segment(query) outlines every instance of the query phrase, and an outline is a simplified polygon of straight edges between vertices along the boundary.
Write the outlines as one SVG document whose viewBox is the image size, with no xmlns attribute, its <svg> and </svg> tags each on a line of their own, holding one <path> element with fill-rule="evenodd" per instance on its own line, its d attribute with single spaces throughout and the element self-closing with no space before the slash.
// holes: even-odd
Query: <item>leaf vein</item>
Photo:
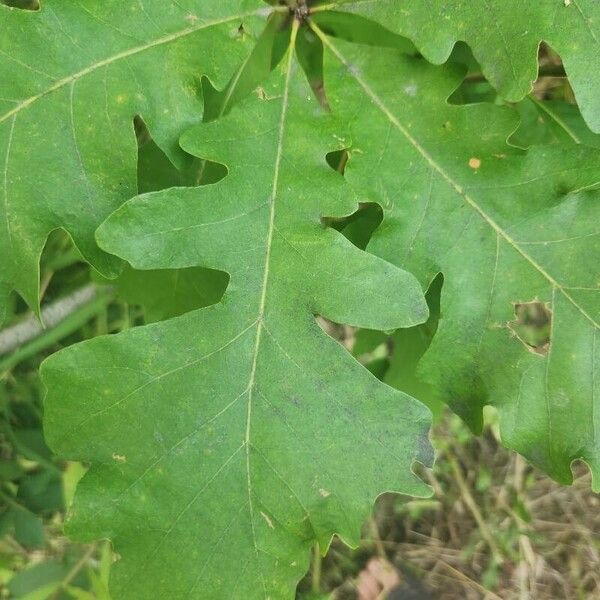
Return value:
<svg viewBox="0 0 600 600">
<path fill-rule="evenodd" d="M 9 243 L 12 250 L 13 245 L 9 214 L 8 176 L 8 174 L 10 155 L 14 135 L 14 131 L 17 118 L 16 113 L 13 118 L 8 138 L 6 153 L 5 157 L 3 178 L 4 198 L 4 207 L 6 227 Z"/>
</svg>

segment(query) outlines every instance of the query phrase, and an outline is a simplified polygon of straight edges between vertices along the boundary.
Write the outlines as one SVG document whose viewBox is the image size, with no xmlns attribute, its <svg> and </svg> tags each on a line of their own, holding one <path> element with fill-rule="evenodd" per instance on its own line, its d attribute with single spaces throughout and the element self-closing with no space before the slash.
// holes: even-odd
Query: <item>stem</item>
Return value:
<svg viewBox="0 0 600 600">
<path fill-rule="evenodd" d="M 94 286 L 86 286 L 64 299 L 57 301 L 43 310 L 42 315 L 50 328 L 46 329 L 33 317 L 0 333 L 0 355 L 15 348 L 15 351 L 0 362 L 0 378 L 21 362 L 52 346 L 65 337 L 75 332 L 97 314 L 103 311 L 107 304 L 114 298 L 114 291 L 110 288 L 98 288 Z"/>
<path fill-rule="evenodd" d="M 316 543 L 313 550 L 312 579 L 311 577 L 312 587 L 312 591 L 316 594 L 320 594 L 321 590 L 322 557 L 320 551 L 318 542 Z"/>
<path fill-rule="evenodd" d="M 519 600 L 528 600 L 531 596 L 531 584 L 532 578 L 531 573 L 535 572 L 536 562 L 535 552 L 530 539 L 527 533 L 529 527 L 517 512 L 513 512 L 513 517 L 517 525 L 519 532 L 519 548 L 520 560 L 518 568 L 519 570 Z M 526 506 L 526 496 L 524 490 L 524 474 L 526 466 L 524 459 L 520 455 L 516 455 L 514 469 L 514 488 L 518 498 L 520 498 L 522 503 Z"/>
<path fill-rule="evenodd" d="M 501 597 L 469 577 L 448 563 L 441 559 L 438 559 L 439 564 L 455 575 L 455 577 L 462 581 L 482 594 L 485 599 L 496 600 L 503 600 Z"/>
<path fill-rule="evenodd" d="M 377 552 L 379 556 L 387 562 L 387 556 L 385 550 L 379 531 L 377 523 L 372 516 L 369 521 L 373 536 L 373 541 Z"/>
<path fill-rule="evenodd" d="M 332 10 L 339 8 L 339 3 L 337 3 L 333 2 L 333 3 L 324 4 L 315 6 L 310 9 L 311 14 L 327 11 Z"/>
<path fill-rule="evenodd" d="M 42 334 L 46 328 L 51 328 L 57 325 L 80 307 L 86 304 L 95 298 L 99 289 L 94 285 L 88 285 L 67 296 L 47 305 L 41 311 L 42 323 L 37 319 L 35 315 L 31 315 L 24 320 L 0 332 L 0 355 L 7 354 Z"/>
<path fill-rule="evenodd" d="M 498 564 L 502 564 L 502 555 L 491 533 L 488 528 L 486 523 L 465 481 L 458 462 L 453 457 L 449 461 L 457 483 L 465 504 L 471 513 L 478 525 L 482 536 L 490 548 L 494 559 Z"/>
<path fill-rule="evenodd" d="M 285 13 L 289 13 L 290 7 L 291 6 L 286 3 L 286 4 L 271 5 L 271 10 L 274 12 Z"/>
<path fill-rule="evenodd" d="M 50 598 L 47 600 L 57 600 L 89 560 L 96 550 L 96 544 L 92 544 L 81 558 L 66 575 Z"/>
<path fill-rule="evenodd" d="M 343 150 L 341 156 L 340 161 L 338 165 L 337 170 L 340 174 L 344 175 L 346 167 L 350 157 L 348 150 Z"/>
</svg>

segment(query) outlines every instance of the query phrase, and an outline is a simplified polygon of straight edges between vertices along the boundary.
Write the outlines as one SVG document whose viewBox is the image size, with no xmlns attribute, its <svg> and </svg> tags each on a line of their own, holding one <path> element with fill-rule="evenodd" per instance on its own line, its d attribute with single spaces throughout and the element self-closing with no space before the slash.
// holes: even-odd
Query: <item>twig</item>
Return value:
<svg viewBox="0 0 600 600">
<path fill-rule="evenodd" d="M 519 530 L 519 550 L 521 558 L 518 565 L 519 587 L 519 596 L 520 600 L 528 600 L 531 596 L 534 580 L 531 574 L 534 572 L 536 563 L 536 555 L 529 537 L 525 531 L 529 530 L 527 525 L 518 513 L 514 512 L 514 518 Z M 517 494 L 522 500 L 523 504 L 526 505 L 526 498 L 524 492 L 524 475 L 526 467 L 525 460 L 519 455 L 515 455 L 514 468 L 514 487 Z"/>
<path fill-rule="evenodd" d="M 74 299 L 72 295 L 57 307 L 51 318 L 53 324 L 51 328 L 44 329 L 38 321 L 32 322 L 29 318 L 24 322 L 9 328 L 0 334 L 4 348 L 15 348 L 13 352 L 0 361 L 0 378 L 17 365 L 53 345 L 80 328 L 93 317 L 105 309 L 106 305 L 114 298 L 114 289 L 109 287 L 97 288 L 92 292 L 85 288 L 79 289 L 80 294 Z"/>
<path fill-rule="evenodd" d="M 502 598 L 493 592 L 489 590 L 483 586 L 460 571 L 451 566 L 451 565 L 440 559 L 438 559 L 438 563 L 445 567 L 447 570 L 455 575 L 457 579 L 472 587 L 481 593 L 493 600 L 502 600 Z"/>
<path fill-rule="evenodd" d="M 387 562 L 387 558 L 385 548 L 380 535 L 378 526 L 374 518 L 372 516 L 369 521 L 373 536 L 373 541 L 377 552 L 379 556 Z"/>
<path fill-rule="evenodd" d="M 312 575 L 311 579 L 311 583 L 312 591 L 316 594 L 320 594 L 321 589 L 322 558 L 318 542 L 314 547 L 313 554 Z"/>
<path fill-rule="evenodd" d="M 70 295 L 60 299 L 45 306 L 41 311 L 42 323 L 35 315 L 31 315 L 23 321 L 0 332 L 0 355 L 8 354 L 19 347 L 42 334 L 45 330 L 55 326 L 80 307 L 94 299 L 99 291 L 95 284 L 89 284 L 77 290 Z"/>
<path fill-rule="evenodd" d="M 56 600 L 60 597 L 61 593 L 65 590 L 86 564 L 92 556 L 96 550 L 96 545 L 92 544 L 81 558 L 66 575 L 50 598 L 47 600 Z"/>
<path fill-rule="evenodd" d="M 499 564 L 502 563 L 502 555 L 492 535 L 489 530 L 481 513 L 465 481 L 458 463 L 455 459 L 450 459 L 450 463 L 465 504 L 473 516 L 479 527 L 482 536 L 489 546 L 494 558 Z"/>
</svg>

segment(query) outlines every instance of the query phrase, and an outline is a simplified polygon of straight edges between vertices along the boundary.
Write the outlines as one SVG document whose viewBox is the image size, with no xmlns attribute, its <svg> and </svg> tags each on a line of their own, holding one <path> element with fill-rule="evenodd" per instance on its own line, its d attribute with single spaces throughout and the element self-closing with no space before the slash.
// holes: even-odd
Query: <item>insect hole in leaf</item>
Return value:
<svg viewBox="0 0 600 600">
<path fill-rule="evenodd" d="M 516 319 L 508 323 L 509 328 L 515 333 L 518 338 L 526 347 L 529 350 L 543 356 L 547 355 L 549 351 L 551 340 L 552 312 L 545 304 L 539 301 L 532 301 L 524 303 L 515 303 L 514 307 Z"/>
</svg>

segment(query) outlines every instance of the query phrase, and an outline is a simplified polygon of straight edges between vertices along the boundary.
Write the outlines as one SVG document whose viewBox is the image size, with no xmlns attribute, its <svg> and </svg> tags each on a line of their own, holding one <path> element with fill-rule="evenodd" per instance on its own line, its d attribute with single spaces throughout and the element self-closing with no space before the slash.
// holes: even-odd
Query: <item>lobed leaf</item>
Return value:
<svg viewBox="0 0 600 600">
<path fill-rule="evenodd" d="M 326 164 L 325 155 L 348 145 L 337 122 L 318 106 L 291 54 L 258 95 L 221 120 L 192 129 L 182 137 L 183 149 L 200 157 L 226 164 L 230 174 L 218 184 L 197 188 L 178 188 L 136 197 L 114 213 L 98 230 L 99 245 L 129 261 L 137 269 L 180 269 L 201 265 L 230 273 L 230 284 L 220 304 L 115 336 L 96 339 L 53 355 L 42 367 L 48 391 L 45 416 L 46 437 L 57 454 L 92 463 L 79 487 L 67 531 L 78 539 L 111 538 L 121 558 L 111 575 L 114 598 L 294 598 L 296 584 L 307 568 L 308 549 L 317 540 L 324 551 L 335 533 L 354 544 L 375 497 L 388 489 L 420 496 L 429 490 L 410 470 L 414 459 L 430 465 L 433 456 L 427 437 L 431 414 L 423 405 L 379 382 L 318 327 L 314 314 L 352 325 L 384 329 L 410 326 L 427 320 L 427 306 L 415 277 L 353 246 L 341 234 L 321 224 L 321 215 L 344 216 L 354 211 L 357 203 L 346 181 Z"/>
<path fill-rule="evenodd" d="M 564 484 L 572 481 L 570 463 L 582 457 L 592 468 L 595 490 L 600 486 L 600 454 L 597 333 L 600 320 L 600 206 L 596 189 L 600 179 L 600 155 L 596 150 L 573 144 L 534 147 L 526 153 L 504 142 L 517 125 L 513 110 L 487 104 L 453 106 L 444 102 L 463 77 L 455 67 L 437 68 L 392 50 L 374 50 L 331 40 L 316 28 L 328 51 L 325 77 L 332 109 L 351 120 L 352 146 L 345 176 L 368 200 L 380 203 L 384 211 L 383 224 L 375 233 L 370 250 L 417 275 L 425 289 L 440 271 L 444 276 L 439 328 L 421 364 L 421 375 L 449 405 L 477 431 L 482 427 L 482 408 L 489 403 L 499 409 L 503 441 Z M 524 337 L 519 317 L 535 309 L 546 317 L 550 330 L 544 344 L 537 345 Z"/>
<path fill-rule="evenodd" d="M 157 142 L 180 167 L 186 160 L 176 141 L 184 129 L 200 121 L 203 109 L 198 86 L 203 73 L 223 88 L 236 65 L 247 55 L 249 36 L 240 31 L 241 24 L 251 31 L 266 16 L 262 0 L 223 0 L 203 4 L 201 12 L 194 0 L 148 0 L 136 3 L 107 0 L 88 2 L 45 0 L 39 11 L 26 11 L 0 5 L 0 82 L 0 255 L 4 258 L 0 267 L 0 323 L 3 317 L 7 293 L 15 288 L 34 309 L 38 305 L 39 257 L 50 230 L 65 228 L 90 264 L 107 276 L 116 276 L 122 263 L 96 247 L 93 232 L 104 219 L 136 192 L 136 142 L 132 122 L 135 115 L 142 116 Z"/>
<path fill-rule="evenodd" d="M 476 3 L 465 0 L 337 0 L 320 7 L 327 11 L 343 10 L 373 19 L 393 31 L 411 39 L 430 62 L 441 64 L 447 60 L 456 42 L 464 41 L 469 44 L 485 75 L 508 101 L 518 101 L 530 92 L 538 71 L 537 58 L 540 42 L 544 41 L 560 54 L 585 119 L 594 132 L 600 132 L 600 6 L 596 0 L 488 0 Z"/>
</svg>

